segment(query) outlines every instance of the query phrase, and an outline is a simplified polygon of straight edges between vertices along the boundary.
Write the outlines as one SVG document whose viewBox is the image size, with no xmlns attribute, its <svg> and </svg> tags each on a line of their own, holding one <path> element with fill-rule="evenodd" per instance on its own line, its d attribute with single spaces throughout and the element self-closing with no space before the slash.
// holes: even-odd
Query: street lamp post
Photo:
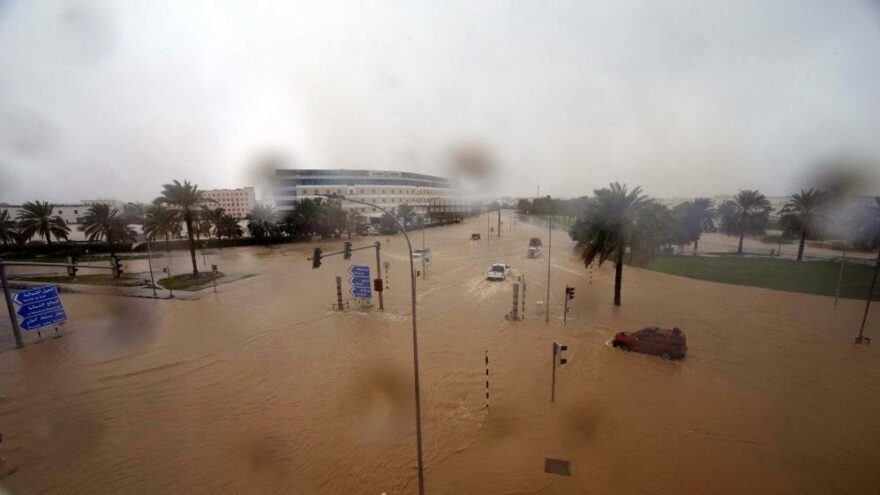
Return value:
<svg viewBox="0 0 880 495">
<path fill-rule="evenodd" d="M 405 227 L 397 218 L 384 208 L 376 204 L 348 198 L 341 195 L 331 194 L 329 195 L 318 195 L 331 199 L 337 199 L 376 208 L 391 217 L 405 237 L 409 253 L 410 264 L 411 292 L 412 333 L 413 347 L 414 382 L 417 446 L 417 461 L 419 494 L 424 495 L 423 458 L 420 405 L 420 389 L 417 334 L 416 301 L 416 281 L 411 243 Z"/>
<path fill-rule="evenodd" d="M 548 208 L 551 215 L 548 222 L 548 238 L 547 261 L 547 283 L 545 309 L 545 322 L 549 323 L 550 292 L 551 272 L 551 263 L 552 241 L 552 200 L 548 194 Z"/>
<path fill-rule="evenodd" d="M 145 222 L 145 218 L 143 210 L 141 205 L 134 203 L 129 202 L 128 204 L 135 207 L 139 212 L 141 217 L 142 223 L 142 232 L 144 236 L 147 246 L 148 256 L 148 263 L 151 280 L 151 287 L 153 292 L 154 298 L 158 298 L 156 288 L 152 266 L 151 259 L 151 246 L 149 238 L 144 231 Z"/>
</svg>

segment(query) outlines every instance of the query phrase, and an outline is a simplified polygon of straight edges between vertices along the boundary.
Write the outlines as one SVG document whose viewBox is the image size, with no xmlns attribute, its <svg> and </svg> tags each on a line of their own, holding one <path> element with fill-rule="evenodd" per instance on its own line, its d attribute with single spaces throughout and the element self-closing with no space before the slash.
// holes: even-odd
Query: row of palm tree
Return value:
<svg viewBox="0 0 880 495">
<path fill-rule="evenodd" d="M 742 190 L 732 200 L 726 201 L 716 209 L 709 198 L 700 198 L 680 204 L 671 210 L 644 195 L 640 187 L 632 189 L 614 182 L 609 187 L 595 190 L 592 198 L 580 198 L 582 208 L 570 233 L 580 249 L 586 266 L 597 260 L 600 265 L 612 257 L 615 261 L 614 305 L 620 305 L 624 255 L 628 248 L 633 262 L 646 263 L 663 246 L 693 244 L 695 252 L 702 232 L 715 229 L 715 218 L 719 218 L 721 232 L 739 237 L 737 253 L 742 255 L 744 236 L 764 234 L 772 210 L 768 199 L 757 190 Z M 791 196 L 780 211 L 780 221 L 785 235 L 799 238 L 797 261 L 802 261 L 806 238 L 818 235 L 823 223 L 828 221 L 831 194 L 811 187 Z M 860 230 L 854 236 L 863 239 L 864 244 L 880 248 L 880 226 L 869 227 L 880 220 L 859 221 Z M 875 208 L 880 211 L 880 198 Z"/>
<path fill-rule="evenodd" d="M 59 215 L 53 215 L 55 205 L 48 202 L 36 201 L 24 202 L 15 220 L 6 209 L 0 211 L 0 239 L 6 247 L 10 243 L 23 244 L 35 236 L 45 239 L 47 244 L 51 245 L 53 236 L 56 241 L 67 240 L 71 229 Z"/>
</svg>

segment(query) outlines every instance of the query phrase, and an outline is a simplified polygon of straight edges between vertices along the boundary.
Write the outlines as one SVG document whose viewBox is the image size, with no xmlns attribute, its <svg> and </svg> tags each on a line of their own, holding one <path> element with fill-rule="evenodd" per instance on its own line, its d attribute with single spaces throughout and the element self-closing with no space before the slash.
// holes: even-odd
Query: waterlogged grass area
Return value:
<svg viewBox="0 0 880 495">
<path fill-rule="evenodd" d="M 60 275 L 56 276 L 11 276 L 10 280 L 21 281 L 51 283 L 76 284 L 93 285 L 123 287 L 134 287 L 144 285 L 144 279 L 129 277 L 115 278 L 110 274 L 89 274 L 87 275 L 79 275 L 74 278 L 67 276 Z"/>
<path fill-rule="evenodd" d="M 834 297 L 840 271 L 840 262 L 832 261 L 798 261 L 760 257 L 748 257 L 733 255 L 712 257 L 702 256 L 677 256 L 665 255 L 656 257 L 645 268 L 656 271 L 697 279 L 725 283 L 828 296 Z M 864 299 L 867 293 L 873 273 L 873 267 L 866 264 L 844 262 L 843 277 L 840 289 L 840 297 L 845 298 Z M 880 290 L 874 289 L 873 300 L 880 300 Z"/>
<path fill-rule="evenodd" d="M 187 290 L 192 291 L 199 290 L 213 283 L 214 280 L 223 277 L 223 273 L 212 273 L 200 273 L 196 278 L 191 274 L 183 274 L 165 278 L 158 281 L 158 285 L 170 290 Z"/>
</svg>

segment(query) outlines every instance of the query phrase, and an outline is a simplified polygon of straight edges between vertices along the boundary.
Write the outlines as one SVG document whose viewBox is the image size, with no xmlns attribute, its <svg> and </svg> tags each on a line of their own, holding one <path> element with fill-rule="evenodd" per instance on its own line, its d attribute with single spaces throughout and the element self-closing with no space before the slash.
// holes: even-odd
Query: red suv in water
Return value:
<svg viewBox="0 0 880 495">
<path fill-rule="evenodd" d="M 666 359 L 683 359 L 687 353 L 686 336 L 679 328 L 665 329 L 654 327 L 648 327 L 633 333 L 620 332 L 615 335 L 612 341 L 612 346 L 616 348 L 661 356 Z"/>
</svg>

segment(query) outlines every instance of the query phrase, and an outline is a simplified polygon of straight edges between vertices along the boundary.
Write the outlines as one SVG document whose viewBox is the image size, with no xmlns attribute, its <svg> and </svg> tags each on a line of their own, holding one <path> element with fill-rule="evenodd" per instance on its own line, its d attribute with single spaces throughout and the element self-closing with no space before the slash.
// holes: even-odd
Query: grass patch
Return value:
<svg viewBox="0 0 880 495">
<path fill-rule="evenodd" d="M 831 261 L 809 261 L 799 262 L 783 259 L 733 256 L 715 257 L 691 256 L 657 256 L 645 268 L 656 271 L 697 279 L 737 285 L 742 285 L 828 296 L 834 297 L 840 269 L 840 263 Z M 866 296 L 873 274 L 873 267 L 863 264 L 845 262 L 843 278 L 840 289 L 840 297 L 862 299 Z M 880 290 L 875 290 L 872 300 L 880 300 Z"/>
<path fill-rule="evenodd" d="M 214 280 L 222 277 L 223 273 L 220 272 L 216 273 L 201 273 L 195 278 L 191 273 L 173 276 L 162 279 L 157 282 L 157 284 L 167 289 L 176 290 L 192 291 L 199 290 L 211 284 Z"/>
<path fill-rule="evenodd" d="M 140 278 L 134 278 L 124 277 L 117 279 L 109 274 L 92 274 L 88 275 L 81 275 L 74 278 L 60 275 L 56 276 L 11 277 L 11 280 L 22 281 L 50 283 L 77 284 L 107 286 L 124 287 L 136 287 L 144 284 L 144 280 Z"/>
</svg>

